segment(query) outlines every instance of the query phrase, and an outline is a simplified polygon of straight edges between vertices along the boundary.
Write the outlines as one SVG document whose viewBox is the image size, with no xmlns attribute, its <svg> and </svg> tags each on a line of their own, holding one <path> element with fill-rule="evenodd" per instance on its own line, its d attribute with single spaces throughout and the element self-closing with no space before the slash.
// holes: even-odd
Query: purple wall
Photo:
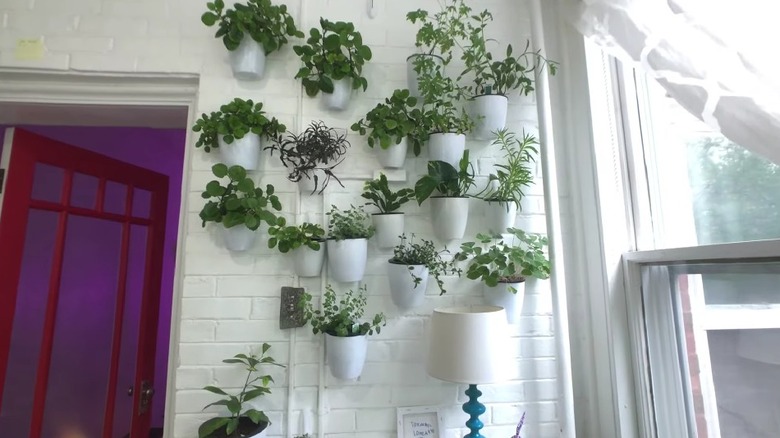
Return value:
<svg viewBox="0 0 780 438">
<path fill-rule="evenodd" d="M 38 134 L 164 174 L 169 177 L 169 191 L 159 324 L 159 333 L 157 343 L 155 386 L 156 392 L 152 425 L 161 427 L 163 422 L 165 393 L 167 376 L 168 348 L 171 319 L 171 311 L 181 195 L 181 183 L 186 130 L 137 128 L 27 126 L 21 127 Z M 101 312 L 85 312 L 81 305 L 80 319 L 93 315 L 93 324 L 86 323 L 82 326 L 91 330 L 106 323 L 98 317 Z M 5 127 L 0 126 L 0 135 L 4 134 Z M 2 142 L 0 142 L 0 153 L 2 153 Z M 110 331 L 110 326 L 104 329 Z"/>
</svg>

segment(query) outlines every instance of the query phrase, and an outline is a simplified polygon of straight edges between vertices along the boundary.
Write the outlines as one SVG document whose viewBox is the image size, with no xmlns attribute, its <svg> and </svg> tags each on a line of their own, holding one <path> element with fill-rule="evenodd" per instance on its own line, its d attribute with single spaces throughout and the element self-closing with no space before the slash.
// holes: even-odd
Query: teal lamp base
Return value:
<svg viewBox="0 0 780 438">
<path fill-rule="evenodd" d="M 463 438 L 485 438 L 480 432 L 484 425 L 479 419 L 479 416 L 487 410 L 484 405 L 477 400 L 483 394 L 477 388 L 476 384 L 470 384 L 465 393 L 470 399 L 462 405 L 463 409 L 470 417 L 465 424 L 471 431 Z"/>
</svg>

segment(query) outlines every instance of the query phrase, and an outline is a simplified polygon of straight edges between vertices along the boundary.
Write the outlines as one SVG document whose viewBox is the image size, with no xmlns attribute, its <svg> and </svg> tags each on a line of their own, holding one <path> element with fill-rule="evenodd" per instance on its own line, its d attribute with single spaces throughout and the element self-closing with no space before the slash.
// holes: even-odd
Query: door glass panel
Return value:
<svg viewBox="0 0 780 438">
<path fill-rule="evenodd" d="M 61 195 L 64 175 L 64 169 L 46 164 L 36 162 L 35 167 L 32 191 L 32 199 L 59 203 L 61 199 Z"/>
<path fill-rule="evenodd" d="M 98 178 L 93 176 L 79 173 L 75 173 L 73 176 L 72 192 L 71 193 L 70 205 L 76 207 L 92 209 L 95 209 L 96 205 L 97 191 L 99 182 Z"/>
<path fill-rule="evenodd" d="M 47 301 L 49 276 L 57 227 L 58 212 L 30 210 L 27 228 L 11 341 L 8 366 L 5 384 L 3 390 L 3 403 L 0 415 L 0 435 L 10 437 L 27 437 L 29 433 L 33 401 L 33 389 L 35 385 L 38 357 L 41 344 L 45 311 Z"/>
<path fill-rule="evenodd" d="M 125 215 L 126 206 L 127 186 L 110 180 L 106 182 L 104 198 L 104 211 L 110 213 Z"/>
<path fill-rule="evenodd" d="M 152 197 L 151 192 L 143 189 L 136 188 L 134 191 L 133 203 L 132 216 L 142 218 L 149 218 L 151 207 L 151 199 Z"/>
<path fill-rule="evenodd" d="M 78 436 L 83 437 L 101 437 L 108 385 L 115 305 L 120 258 L 122 224 L 93 218 L 70 216 L 66 236 L 58 309 L 52 349 L 51 372 L 48 384 L 42 437 Z"/>
<path fill-rule="evenodd" d="M 122 438 L 129 435 L 133 408 L 132 402 L 133 398 L 128 393 L 127 389 L 134 385 L 134 381 L 136 366 L 136 357 L 140 324 L 141 303 L 144 282 L 147 238 L 147 227 L 134 225 L 131 229 L 128 257 L 128 275 L 126 283 L 126 290 L 121 349 L 120 351 L 114 419 L 113 437 Z"/>
</svg>

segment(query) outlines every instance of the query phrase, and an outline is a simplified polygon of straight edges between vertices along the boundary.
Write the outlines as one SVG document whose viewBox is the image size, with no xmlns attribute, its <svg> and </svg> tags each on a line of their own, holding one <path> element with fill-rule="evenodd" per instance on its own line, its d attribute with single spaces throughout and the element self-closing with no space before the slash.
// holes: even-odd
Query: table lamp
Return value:
<svg viewBox="0 0 780 438">
<path fill-rule="evenodd" d="M 465 422 L 470 431 L 465 438 L 485 438 L 480 434 L 483 424 L 478 417 L 485 412 L 485 406 L 477 400 L 482 394 L 477 388 L 478 384 L 494 383 L 509 379 L 511 363 L 507 320 L 504 308 L 492 306 L 468 306 L 435 309 L 431 318 L 429 353 L 427 361 L 427 371 L 430 376 L 446 381 L 470 385 L 465 392 L 469 399 L 463 406 L 463 410 L 471 417 Z"/>
</svg>

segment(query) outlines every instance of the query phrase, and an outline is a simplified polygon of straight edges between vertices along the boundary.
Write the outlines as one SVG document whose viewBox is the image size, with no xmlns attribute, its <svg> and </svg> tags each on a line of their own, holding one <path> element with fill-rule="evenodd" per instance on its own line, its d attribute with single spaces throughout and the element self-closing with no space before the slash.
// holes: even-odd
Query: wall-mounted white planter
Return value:
<svg viewBox="0 0 780 438">
<path fill-rule="evenodd" d="M 472 133 L 473 138 L 485 140 L 495 138 L 494 132 L 505 128 L 506 124 L 508 105 L 508 100 L 506 96 L 500 95 L 481 95 L 473 98 L 470 103 L 472 115 L 475 123 L 475 127 Z"/>
<path fill-rule="evenodd" d="M 392 301 L 399 309 L 406 310 L 417 307 L 423 302 L 427 287 L 429 276 L 429 269 L 424 265 L 411 265 L 411 272 L 408 265 L 388 262 L 388 269 L 387 269 Z M 422 279 L 416 286 L 412 274 Z"/>
<path fill-rule="evenodd" d="M 316 169 L 310 172 L 311 179 L 304 174 L 301 179 L 298 183 L 299 190 L 302 195 L 313 195 L 317 194 L 321 188 L 326 176 L 323 171 L 319 169 Z M 317 185 L 315 188 L 315 175 L 317 179 Z"/>
<path fill-rule="evenodd" d="M 294 259 L 294 267 L 296 275 L 303 277 L 315 277 L 319 276 L 325 259 L 326 249 L 325 241 L 320 243 L 320 250 L 314 250 L 305 245 L 293 250 L 292 255 Z"/>
<path fill-rule="evenodd" d="M 326 353 L 328 365 L 332 375 L 338 379 L 347 380 L 352 380 L 356 379 L 361 375 L 363 367 L 365 363 L 368 341 L 368 335 L 345 337 L 338 337 L 330 335 L 326 333 Z"/>
<path fill-rule="evenodd" d="M 327 256 L 329 269 L 329 273 L 333 279 L 339 282 L 356 282 L 362 280 L 365 271 L 367 259 L 367 239 L 362 238 L 360 239 L 348 239 L 337 241 L 332 239 L 327 241 Z"/>
<path fill-rule="evenodd" d="M 254 243 L 256 235 L 255 231 L 251 230 L 242 224 L 241 224 L 228 228 L 223 228 L 223 238 L 226 248 L 232 251 L 245 251 L 252 247 Z"/>
<path fill-rule="evenodd" d="M 431 161 L 444 161 L 450 163 L 453 167 L 458 168 L 458 164 L 462 157 L 465 150 L 466 137 L 464 134 L 446 133 L 435 133 L 430 135 L 428 142 L 429 157 Z"/>
<path fill-rule="evenodd" d="M 494 201 L 490 202 L 485 202 L 484 208 L 487 228 L 492 234 L 498 234 L 507 233 L 507 228 L 514 226 L 517 213 L 517 205 L 513 202 L 501 202 Z"/>
<path fill-rule="evenodd" d="M 407 63 L 407 87 L 410 92 L 410 95 L 419 98 L 420 96 L 418 74 L 414 69 L 414 61 L 419 57 L 429 57 L 433 59 L 435 63 L 441 66 L 443 63 L 443 59 L 436 55 L 416 54 L 408 57 L 406 61 Z"/>
<path fill-rule="evenodd" d="M 377 214 L 373 214 L 371 219 L 376 230 L 375 241 L 378 248 L 391 248 L 398 244 L 399 238 L 404 232 L 404 213 L 398 212 L 399 213 Z"/>
<path fill-rule="evenodd" d="M 260 166 L 260 162 L 261 144 L 259 135 L 249 133 L 239 139 L 234 139 L 231 144 L 225 143 L 222 136 L 218 137 L 220 161 L 229 167 L 236 165 L 240 166 L 248 170 L 257 170 Z"/>
<path fill-rule="evenodd" d="M 333 80 L 334 89 L 332 93 L 328 93 L 322 92 L 323 103 L 326 109 L 337 111 L 341 111 L 347 108 L 348 104 L 349 104 L 352 92 L 352 78 L 347 77 L 339 80 Z"/>
<path fill-rule="evenodd" d="M 468 219 L 469 203 L 469 199 L 465 197 L 431 197 L 429 200 L 431 207 L 432 223 L 435 235 L 442 240 L 446 240 L 461 239 L 464 235 Z"/>
<path fill-rule="evenodd" d="M 237 49 L 230 52 L 230 64 L 235 78 L 243 80 L 254 80 L 261 79 L 264 74 L 266 55 L 262 44 L 258 43 L 246 34 Z"/>
<path fill-rule="evenodd" d="M 375 147 L 379 162 L 384 168 L 403 168 L 408 148 L 408 142 L 405 136 L 400 143 L 391 145 L 386 149 L 381 148 L 381 146 L 377 145 Z"/>
<path fill-rule="evenodd" d="M 525 282 L 520 283 L 500 283 L 494 287 L 489 287 L 483 283 L 483 291 L 486 304 L 502 307 L 506 310 L 507 320 L 510 325 L 519 322 L 520 314 L 522 309 L 525 290 Z M 511 288 L 516 289 L 516 293 L 511 292 Z"/>
</svg>

